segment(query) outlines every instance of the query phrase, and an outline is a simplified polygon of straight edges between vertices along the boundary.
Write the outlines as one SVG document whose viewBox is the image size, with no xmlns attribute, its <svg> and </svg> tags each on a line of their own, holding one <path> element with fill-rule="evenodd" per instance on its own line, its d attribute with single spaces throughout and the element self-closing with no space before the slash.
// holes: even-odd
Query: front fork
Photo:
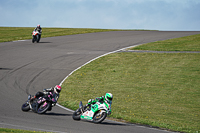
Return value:
<svg viewBox="0 0 200 133">
<path fill-rule="evenodd" d="M 28 100 L 27 103 L 29 104 L 31 111 L 32 109 L 32 107 L 30 102 L 31 100 L 31 95 L 28 96 Z"/>
</svg>

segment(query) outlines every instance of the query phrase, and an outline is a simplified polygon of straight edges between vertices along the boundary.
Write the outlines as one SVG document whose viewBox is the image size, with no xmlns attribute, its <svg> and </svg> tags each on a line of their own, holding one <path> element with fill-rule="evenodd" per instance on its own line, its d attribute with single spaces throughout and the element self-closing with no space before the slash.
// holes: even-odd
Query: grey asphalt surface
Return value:
<svg viewBox="0 0 200 133">
<path fill-rule="evenodd" d="M 39 115 L 32 112 L 21 112 L 21 106 L 27 99 L 28 94 L 34 95 L 37 91 L 41 91 L 42 89 L 50 87 L 60 83 L 70 72 L 92 59 L 106 53 L 130 46 L 156 41 L 163 40 L 196 34 L 200 34 L 200 32 L 190 32 L 152 31 L 115 31 L 113 32 L 92 33 L 86 34 L 72 35 L 66 36 L 45 38 L 41 38 L 41 42 L 33 44 L 30 40 L 0 43 L 0 118 L 0 127 L 5 128 L 13 128 L 39 131 L 42 131 L 76 133 L 90 133 L 94 132 L 99 133 L 105 132 L 114 133 L 158 133 L 168 132 L 168 131 L 131 124 L 125 124 L 107 120 L 100 124 L 94 124 L 90 122 L 72 120 L 72 112 L 56 106 L 49 112 L 43 115 Z"/>
</svg>

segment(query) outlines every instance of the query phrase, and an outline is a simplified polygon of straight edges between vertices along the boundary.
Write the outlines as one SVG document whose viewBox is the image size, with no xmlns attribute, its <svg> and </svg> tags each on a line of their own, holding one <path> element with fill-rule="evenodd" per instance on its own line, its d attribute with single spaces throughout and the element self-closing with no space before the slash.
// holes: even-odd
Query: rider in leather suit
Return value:
<svg viewBox="0 0 200 133">
<path fill-rule="evenodd" d="M 49 108 L 49 112 L 52 108 L 52 106 L 55 106 L 59 97 L 59 93 L 61 92 L 61 86 L 57 85 L 53 88 L 53 87 L 47 89 L 43 89 L 43 92 L 37 92 L 33 98 L 30 100 L 33 100 L 38 98 L 42 96 L 48 94 L 46 95 L 50 95 L 50 97 L 52 100 L 52 105 L 50 109 Z"/>
<path fill-rule="evenodd" d="M 101 103 L 105 102 L 105 101 L 111 105 L 112 103 L 113 95 L 110 93 L 106 93 L 106 95 L 104 96 L 98 97 L 94 99 L 89 99 L 88 102 L 84 107 L 85 110 L 88 106 L 90 110 L 91 107 L 91 104 L 95 104 L 96 102 L 100 102 Z M 111 113 L 111 109 L 109 112 L 109 116 Z"/>
<path fill-rule="evenodd" d="M 40 25 L 38 24 L 36 28 L 35 27 L 34 31 L 38 31 L 40 34 L 39 33 L 39 38 L 41 38 L 42 29 Z"/>
</svg>

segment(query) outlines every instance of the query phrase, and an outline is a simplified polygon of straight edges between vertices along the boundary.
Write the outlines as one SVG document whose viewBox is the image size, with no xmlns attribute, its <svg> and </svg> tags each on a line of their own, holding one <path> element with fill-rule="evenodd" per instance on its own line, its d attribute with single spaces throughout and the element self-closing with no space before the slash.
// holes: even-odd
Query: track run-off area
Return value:
<svg viewBox="0 0 200 133">
<path fill-rule="evenodd" d="M 0 84 L 1 88 L 0 95 L 0 128 L 12 128 L 29 130 L 54 132 L 77 133 L 90 133 L 94 132 L 99 133 L 105 132 L 114 133 L 119 133 L 123 132 L 130 133 L 142 133 L 146 132 L 151 133 L 157 133 L 170 132 L 167 131 L 149 127 L 132 124 L 122 123 L 106 120 L 100 124 L 95 124 L 91 122 L 81 121 L 74 121 L 72 118 L 72 111 L 56 105 L 52 110 L 43 115 L 39 115 L 30 111 L 26 112 L 21 112 L 21 105 L 26 101 L 29 94 L 34 95 L 37 91 L 41 91 L 45 88 L 49 88 L 61 83 L 65 77 L 75 70 L 86 63 L 96 58 L 111 52 L 119 50 L 128 47 L 141 44 L 157 41 L 197 34 L 200 34 L 200 32 L 180 31 L 113 31 L 111 32 L 104 32 L 72 35 L 56 37 L 42 38 L 40 43 L 33 43 L 29 40 L 9 42 L 0 43 Z"/>
</svg>

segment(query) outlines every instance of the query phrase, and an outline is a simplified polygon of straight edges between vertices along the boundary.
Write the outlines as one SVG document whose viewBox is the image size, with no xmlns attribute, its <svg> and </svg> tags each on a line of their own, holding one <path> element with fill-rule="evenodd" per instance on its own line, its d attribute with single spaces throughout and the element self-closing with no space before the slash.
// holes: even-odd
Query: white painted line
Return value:
<svg viewBox="0 0 200 133">
<path fill-rule="evenodd" d="M 66 79 L 76 71 L 82 67 L 97 59 L 104 56 L 114 53 L 127 49 L 133 47 L 135 47 L 142 44 L 138 44 L 138 45 L 131 46 L 120 49 L 112 52 L 109 52 L 105 54 L 99 56 L 87 62 L 81 66 L 74 70 L 62 80 L 62 81 L 59 85 L 61 86 Z"/>
<path fill-rule="evenodd" d="M 136 45 L 127 47 L 114 51 L 106 53 L 95 58 L 87 62 L 81 66 L 72 71 L 70 74 L 65 77 L 59 85 L 62 86 L 63 82 L 71 75 L 76 71 L 82 67 L 86 65 L 99 58 L 107 55 L 121 51 L 122 51 L 129 48 L 139 46 L 137 45 L 142 45 L 140 44 Z M 58 104 L 55 104 L 62 108 L 69 111 L 74 112 L 73 110 L 69 109 Z"/>
<path fill-rule="evenodd" d="M 12 42 L 14 42 L 25 41 L 29 41 L 27 40 L 19 40 L 15 41 Z"/>
<path fill-rule="evenodd" d="M 56 105 L 59 106 L 59 107 L 71 112 L 75 112 L 74 111 L 65 107 L 64 107 L 57 103 Z"/>
</svg>

